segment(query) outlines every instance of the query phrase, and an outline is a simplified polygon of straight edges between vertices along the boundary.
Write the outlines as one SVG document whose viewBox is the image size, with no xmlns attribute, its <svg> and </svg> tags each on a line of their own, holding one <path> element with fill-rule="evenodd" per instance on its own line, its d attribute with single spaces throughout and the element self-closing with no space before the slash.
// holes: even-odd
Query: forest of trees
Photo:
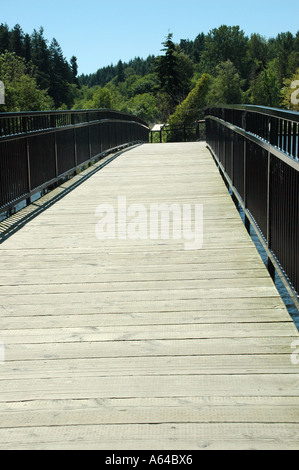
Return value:
<svg viewBox="0 0 299 470">
<path fill-rule="evenodd" d="M 211 30 L 208 34 L 200 33 L 194 40 L 182 39 L 178 45 L 174 41 L 170 32 L 162 44 L 161 55 L 157 57 L 152 55 L 145 59 L 136 57 L 127 63 L 120 61 L 102 68 L 92 74 L 78 76 L 78 65 L 75 55 L 67 62 L 56 38 L 49 43 L 44 37 L 44 29 L 34 30 L 32 34 L 24 33 L 18 24 L 12 30 L 5 24 L 0 24 L 0 78 L 5 84 L 5 105 L 0 105 L 0 111 L 40 110 L 55 109 L 82 109 L 111 108 L 137 115 L 150 123 L 188 121 L 202 117 L 202 109 L 206 106 L 221 104 L 251 104 L 299 110 L 299 104 L 292 103 L 291 96 L 294 91 L 292 84 L 299 79 L 299 32 L 295 35 L 289 32 L 279 34 L 273 38 L 266 38 L 256 33 L 247 36 L 238 26 L 223 26 Z"/>
<path fill-rule="evenodd" d="M 44 37 L 43 27 L 38 31 L 34 30 L 31 35 L 24 33 L 18 23 L 11 31 L 6 24 L 0 24 L 0 79 L 4 82 L 6 102 L 3 111 L 16 111 L 52 109 L 57 109 L 61 107 L 71 108 L 78 90 L 78 84 L 77 75 L 78 71 L 77 60 L 74 55 L 69 62 L 64 58 L 62 50 L 56 39 L 52 40 L 50 44 Z M 28 93 L 33 96 L 31 103 L 28 97 Z"/>
</svg>

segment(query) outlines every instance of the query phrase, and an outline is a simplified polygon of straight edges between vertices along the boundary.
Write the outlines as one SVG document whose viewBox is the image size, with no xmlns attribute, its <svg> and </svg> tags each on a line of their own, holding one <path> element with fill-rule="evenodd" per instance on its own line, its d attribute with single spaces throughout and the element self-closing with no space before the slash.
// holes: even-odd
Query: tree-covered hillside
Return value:
<svg viewBox="0 0 299 470">
<path fill-rule="evenodd" d="M 256 32 L 248 36 L 237 26 L 223 26 L 213 29 L 207 34 L 201 33 L 194 39 L 182 39 L 178 44 L 174 43 L 172 33 L 168 35 L 162 43 L 161 55 L 157 57 L 151 56 L 145 59 L 136 57 L 127 63 L 120 61 L 102 68 L 92 74 L 78 76 L 77 58 L 73 56 L 69 62 L 65 59 L 59 43 L 54 38 L 49 45 L 41 28 L 29 35 L 24 33 L 18 24 L 11 30 L 3 23 L 0 27 L 0 78 L 5 84 L 7 92 L 5 105 L 0 110 L 6 111 L 32 109 L 71 109 L 112 108 L 137 115 L 151 123 L 171 121 L 201 117 L 200 110 L 194 108 L 199 102 L 201 107 L 218 104 L 235 104 L 244 103 L 287 108 L 299 110 L 299 107 L 292 98 L 296 92 L 293 83 L 299 79 L 299 32 L 295 35 L 289 32 L 283 32 L 272 38 L 265 38 Z M 204 78 L 205 87 L 201 87 Z"/>
<path fill-rule="evenodd" d="M 72 108 L 77 90 L 78 83 L 77 76 L 78 71 L 77 60 L 74 55 L 71 59 L 69 64 L 64 57 L 62 50 L 59 44 L 54 37 L 50 44 L 44 37 L 43 27 L 38 30 L 34 30 L 32 34 L 24 33 L 20 25 L 17 24 L 11 31 L 6 24 L 0 24 L 0 79 L 4 82 L 6 90 L 6 106 L 0 108 L 3 111 L 14 111 L 29 110 L 29 109 L 24 109 L 23 98 L 25 99 L 28 91 L 28 87 L 23 89 L 20 85 L 16 90 L 14 83 L 19 83 L 23 81 L 28 81 L 30 76 L 32 90 L 39 92 L 42 90 L 47 100 L 43 103 L 38 100 L 33 100 L 30 106 L 30 110 L 55 109 L 62 107 Z M 11 66 L 12 61 L 17 65 L 18 77 L 16 77 Z"/>
</svg>

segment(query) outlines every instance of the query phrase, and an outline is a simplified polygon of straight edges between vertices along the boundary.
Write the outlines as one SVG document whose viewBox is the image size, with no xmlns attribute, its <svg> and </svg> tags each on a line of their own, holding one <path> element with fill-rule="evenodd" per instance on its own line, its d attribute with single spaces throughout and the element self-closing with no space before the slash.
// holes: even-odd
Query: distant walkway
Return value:
<svg viewBox="0 0 299 470">
<path fill-rule="evenodd" d="M 299 341 L 298 332 L 284 305 L 237 212 L 210 154 L 203 143 L 183 144 L 147 144 L 126 152 L 34 219 L 0 245 L 1 266 L 0 271 L 0 339 L 5 349 L 5 362 L 0 365 L 0 449 L 143 449 L 147 450 L 238 449 L 299 449 L 299 366 L 291 363 L 292 344 Z M 200 222 L 203 229 L 203 244 L 195 250 L 185 250 L 186 239 L 154 239 L 132 240 L 123 232 L 124 220 L 115 228 L 121 239 L 99 240 L 94 231 L 101 218 L 98 206 L 105 203 L 117 209 L 119 201 L 139 205 L 135 210 L 149 209 L 150 204 L 203 205 L 203 220 L 192 214 L 192 223 Z M 144 229 L 132 211 L 126 222 L 131 235 Z M 106 223 L 113 223 L 113 213 Z M 106 228 L 98 225 L 98 233 Z M 179 226 L 174 233 L 179 238 Z"/>
</svg>

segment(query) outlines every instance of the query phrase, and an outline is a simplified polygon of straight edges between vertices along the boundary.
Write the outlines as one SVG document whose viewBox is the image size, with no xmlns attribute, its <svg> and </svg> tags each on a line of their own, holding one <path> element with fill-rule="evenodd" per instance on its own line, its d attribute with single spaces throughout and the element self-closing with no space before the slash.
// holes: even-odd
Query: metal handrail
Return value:
<svg viewBox="0 0 299 470">
<path fill-rule="evenodd" d="M 279 108 L 267 107 L 262 106 L 258 105 L 243 105 L 221 105 L 213 107 L 208 107 L 205 111 L 213 109 L 224 109 L 240 111 L 253 112 L 259 113 L 268 116 L 276 117 L 286 119 L 292 121 L 299 122 L 299 113 L 295 111 L 287 110 L 283 110 Z"/>
<path fill-rule="evenodd" d="M 163 133 L 167 135 L 173 133 L 172 141 L 177 142 L 183 142 L 181 141 L 187 142 L 203 140 L 204 138 L 203 134 L 205 133 L 200 128 L 200 124 L 205 124 L 205 120 L 199 120 L 192 123 L 187 123 L 183 122 L 176 124 L 167 124 L 161 125 L 160 129 L 150 131 L 150 140 L 153 144 L 153 134 L 159 134 L 159 140 L 161 144 L 163 141 L 162 135 Z"/>
<path fill-rule="evenodd" d="M 296 160 L 299 160 L 299 113 L 291 111 L 272 108 L 268 108 L 259 106 L 243 105 L 234 106 L 228 105 L 220 108 L 218 107 L 207 108 L 205 111 L 206 119 L 209 115 L 229 123 L 270 143 L 270 144 Z"/>
<path fill-rule="evenodd" d="M 269 270 L 273 277 L 276 269 L 298 308 L 299 306 L 299 239 L 298 234 L 299 220 L 299 113 L 292 112 L 263 107 L 242 105 L 206 109 L 207 145 L 211 151 L 234 196 L 244 211 L 247 229 L 251 225 L 255 230 L 267 254 Z"/>
<path fill-rule="evenodd" d="M 53 129 L 78 124 L 90 123 L 105 119 L 109 119 L 132 120 L 132 116 L 128 114 L 110 109 L 106 109 L 79 110 L 40 111 L 24 112 L 0 113 L 0 140 L 4 137 L 12 135 L 18 135 L 39 130 Z M 147 127 L 149 126 L 145 121 L 138 117 L 133 116 L 133 120 L 138 123 Z"/>
<path fill-rule="evenodd" d="M 58 184 L 62 179 L 71 175 L 92 162 L 100 159 L 108 153 L 135 143 L 148 142 L 149 138 L 149 128 L 145 121 L 131 115 L 112 110 L 101 109 L 95 110 L 38 112 L 6 113 L 0 114 L 0 160 L 0 212 L 9 211 L 23 201 L 30 205 L 32 196 L 38 192 Z M 65 116 L 69 119 L 58 120 Z M 83 120 L 77 117 L 83 115 Z"/>
<path fill-rule="evenodd" d="M 221 124 L 227 128 L 230 129 L 236 133 L 243 136 L 259 145 L 261 147 L 270 152 L 278 158 L 286 163 L 292 167 L 297 171 L 299 171 L 299 162 L 297 158 L 293 158 L 291 155 L 287 154 L 278 148 L 273 146 L 270 142 L 246 131 L 245 130 L 223 120 L 207 114 L 206 119 L 210 119 Z"/>
</svg>

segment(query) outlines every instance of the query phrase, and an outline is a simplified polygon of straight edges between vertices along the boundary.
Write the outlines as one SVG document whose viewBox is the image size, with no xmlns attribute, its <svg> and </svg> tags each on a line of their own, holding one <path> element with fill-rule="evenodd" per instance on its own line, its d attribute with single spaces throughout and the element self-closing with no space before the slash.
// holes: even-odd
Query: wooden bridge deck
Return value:
<svg viewBox="0 0 299 470">
<path fill-rule="evenodd" d="M 203 143 L 142 145 L 125 153 L 27 224 L 1 245 L 0 294 L 1 317 L 0 340 L 5 345 L 5 362 L 0 365 L 0 449 L 146 449 L 150 450 L 209 449 L 299 449 L 299 366 L 291 364 L 292 343 L 299 340 L 299 335 L 258 254 L 243 225 L 210 155 Z M 183 240 L 100 240 L 95 237 L 96 207 L 102 203 L 117 205 L 117 196 L 126 197 L 128 206 L 133 203 L 204 204 L 204 236 L 202 249 L 186 252 Z"/>
</svg>

